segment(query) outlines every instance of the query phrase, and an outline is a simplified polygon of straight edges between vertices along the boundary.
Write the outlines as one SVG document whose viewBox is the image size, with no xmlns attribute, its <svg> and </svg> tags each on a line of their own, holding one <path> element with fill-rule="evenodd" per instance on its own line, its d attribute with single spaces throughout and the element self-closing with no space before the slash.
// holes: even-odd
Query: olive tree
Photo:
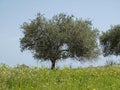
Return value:
<svg viewBox="0 0 120 90">
<path fill-rule="evenodd" d="M 92 27 L 91 21 L 79 19 L 74 17 L 73 15 L 67 15 L 63 13 L 61 13 L 52 17 L 51 19 L 46 19 L 41 13 L 37 14 L 37 17 L 29 22 L 24 22 L 22 26 L 21 27 L 23 30 L 23 35 L 24 35 L 20 40 L 21 49 L 22 51 L 26 50 L 30 50 L 33 54 L 34 58 L 38 60 L 50 60 L 52 64 L 51 69 L 54 69 L 56 61 L 60 60 L 64 58 L 72 57 L 85 58 L 91 59 L 97 57 L 99 53 L 97 42 L 96 42 L 98 34 L 98 31 Z"/>
<path fill-rule="evenodd" d="M 113 55 L 120 55 L 120 25 L 114 25 L 116 26 L 112 26 L 108 31 L 102 33 L 102 35 L 100 37 L 100 43 L 101 43 L 104 56 Z"/>
</svg>

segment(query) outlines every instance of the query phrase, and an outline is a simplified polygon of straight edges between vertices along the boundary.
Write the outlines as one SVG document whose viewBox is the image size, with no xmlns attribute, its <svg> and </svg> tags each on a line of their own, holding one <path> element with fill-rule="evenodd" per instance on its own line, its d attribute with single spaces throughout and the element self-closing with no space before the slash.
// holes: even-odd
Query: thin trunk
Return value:
<svg viewBox="0 0 120 90">
<path fill-rule="evenodd" d="M 55 69 L 55 60 L 53 60 L 51 61 L 52 65 L 51 68 L 52 70 Z"/>
</svg>

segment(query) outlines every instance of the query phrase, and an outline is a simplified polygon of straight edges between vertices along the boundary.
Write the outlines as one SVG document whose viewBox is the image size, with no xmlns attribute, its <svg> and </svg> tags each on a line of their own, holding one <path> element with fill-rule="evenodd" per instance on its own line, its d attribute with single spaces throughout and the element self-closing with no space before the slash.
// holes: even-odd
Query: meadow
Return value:
<svg viewBox="0 0 120 90">
<path fill-rule="evenodd" d="M 0 90 L 120 90 L 120 65 L 113 66 L 97 67 L 80 68 L 74 69 L 63 68 L 52 70 L 46 68 L 30 67 L 20 65 L 15 67 L 10 67 L 4 64 L 1 64 L 0 67 Z"/>
</svg>

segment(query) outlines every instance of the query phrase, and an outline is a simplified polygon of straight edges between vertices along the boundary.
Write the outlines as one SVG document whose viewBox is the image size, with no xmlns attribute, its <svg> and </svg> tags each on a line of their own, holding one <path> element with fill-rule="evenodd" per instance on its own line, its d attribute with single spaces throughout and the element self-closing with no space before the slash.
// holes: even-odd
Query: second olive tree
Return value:
<svg viewBox="0 0 120 90">
<path fill-rule="evenodd" d="M 101 43 L 104 56 L 113 55 L 120 55 L 120 25 L 114 25 L 116 26 L 112 26 L 108 31 L 102 33 L 102 35 L 100 37 L 100 43 Z"/>
</svg>

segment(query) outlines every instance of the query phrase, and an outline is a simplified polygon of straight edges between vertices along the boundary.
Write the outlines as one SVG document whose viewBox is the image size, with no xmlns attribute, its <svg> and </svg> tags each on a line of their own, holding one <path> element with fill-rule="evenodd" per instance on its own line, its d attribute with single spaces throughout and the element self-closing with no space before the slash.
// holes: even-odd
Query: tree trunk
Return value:
<svg viewBox="0 0 120 90">
<path fill-rule="evenodd" d="M 55 60 L 51 60 L 52 65 L 51 68 L 52 70 L 55 69 Z"/>
</svg>

